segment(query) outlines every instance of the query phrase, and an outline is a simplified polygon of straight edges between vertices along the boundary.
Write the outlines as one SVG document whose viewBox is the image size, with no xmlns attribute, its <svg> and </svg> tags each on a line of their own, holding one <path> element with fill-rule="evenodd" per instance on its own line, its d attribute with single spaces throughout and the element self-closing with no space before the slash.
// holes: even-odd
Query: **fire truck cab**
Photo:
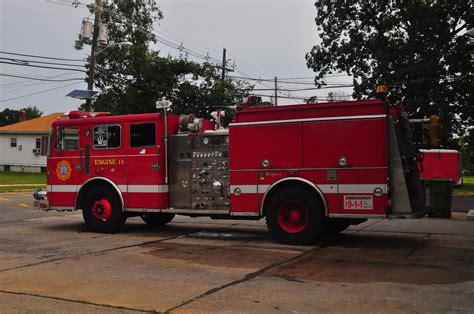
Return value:
<svg viewBox="0 0 474 314">
<path fill-rule="evenodd" d="M 176 214 L 232 219 L 258 219 L 266 217 L 268 227 L 273 236 L 281 242 L 295 244 L 309 244 L 324 232 L 341 231 L 351 224 L 359 223 L 369 218 L 417 218 L 425 215 L 424 209 L 416 199 L 420 198 L 418 172 L 410 174 L 412 168 L 404 164 L 404 154 L 397 141 L 397 122 L 392 119 L 385 100 L 373 100 L 285 106 L 267 106 L 249 107 L 237 112 L 229 128 L 214 130 L 211 122 L 188 115 L 180 116 L 160 113 L 120 116 L 103 116 L 95 117 L 82 113 L 70 114 L 71 119 L 55 121 L 52 126 L 47 164 L 47 191 L 34 191 L 35 207 L 44 210 L 82 210 L 85 223 L 91 231 L 111 233 L 119 231 L 128 217 L 139 216 L 149 225 L 160 226 L 171 221 Z"/>
</svg>

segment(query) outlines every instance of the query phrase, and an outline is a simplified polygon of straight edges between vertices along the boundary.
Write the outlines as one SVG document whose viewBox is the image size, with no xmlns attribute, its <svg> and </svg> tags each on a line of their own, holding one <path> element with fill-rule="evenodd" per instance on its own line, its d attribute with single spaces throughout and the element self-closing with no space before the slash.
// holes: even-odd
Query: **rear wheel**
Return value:
<svg viewBox="0 0 474 314">
<path fill-rule="evenodd" d="M 171 222 L 175 215 L 176 214 L 168 213 L 146 213 L 141 215 L 142 220 L 152 227 L 159 227 Z"/>
<path fill-rule="evenodd" d="M 118 195 L 111 187 L 104 185 L 99 185 L 87 191 L 83 208 L 83 218 L 88 228 L 92 231 L 102 233 L 115 233 L 121 230 L 125 222 L 126 217 L 122 211 L 122 207 Z"/>
<path fill-rule="evenodd" d="M 294 186 L 288 186 L 280 190 L 271 197 L 265 206 L 267 225 L 271 233 L 278 241 L 288 244 L 304 245 L 312 243 L 322 232 L 324 213 L 321 203 L 310 189 Z"/>
</svg>

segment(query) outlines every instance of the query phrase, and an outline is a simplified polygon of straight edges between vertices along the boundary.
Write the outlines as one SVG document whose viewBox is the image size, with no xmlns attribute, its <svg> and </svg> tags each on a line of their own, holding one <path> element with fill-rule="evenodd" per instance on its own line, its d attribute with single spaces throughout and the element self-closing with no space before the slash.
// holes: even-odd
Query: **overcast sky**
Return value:
<svg viewBox="0 0 474 314">
<path fill-rule="evenodd" d="M 165 17 L 155 29 L 155 33 L 161 37 L 176 43 L 183 42 L 183 46 L 204 55 L 206 52 L 218 59 L 222 59 L 222 48 L 226 47 L 230 60 L 236 62 L 237 69 L 252 77 L 270 78 L 276 76 L 280 78 L 309 77 L 313 76 L 313 72 L 307 69 L 304 56 L 318 41 L 314 20 L 316 13 L 313 2 L 308 0 L 162 0 L 157 2 Z M 82 51 L 75 51 L 73 46 L 80 29 L 82 19 L 90 14 L 83 6 L 92 0 L 80 0 L 81 6 L 75 8 L 70 4 L 74 0 L 0 0 L 0 51 L 64 58 L 83 59 L 89 51 L 89 47 Z M 79 81 L 45 82 L 0 76 L 0 110 L 7 108 L 17 109 L 28 106 L 36 106 L 46 114 L 59 111 L 75 110 L 81 102 L 64 96 L 73 89 L 86 89 L 86 83 Z M 82 78 L 86 75 L 82 72 L 72 72 L 0 64 L 0 74 L 31 76 L 58 80 Z M 290 96 L 301 97 L 311 95 L 326 96 L 329 90 L 306 92 L 292 92 Z M 177 55 L 181 52 L 159 43 L 154 48 L 161 51 L 164 56 L 170 54 Z M 349 82 L 348 78 L 339 77 L 330 79 L 334 82 Z M 297 103 L 302 101 L 281 98 L 280 103 Z M 21 58 L 23 57 L 0 54 L 0 58 Z M 282 87 L 296 88 L 301 86 L 282 85 Z M 202 59 L 190 57 L 193 60 L 203 63 Z M 268 87 L 272 87 L 274 83 L 264 83 Z M 257 84 L 256 88 L 265 88 L 265 86 Z M 231 74 L 242 76 L 242 73 L 235 72 Z M 273 92 L 260 91 L 261 95 Z"/>
</svg>

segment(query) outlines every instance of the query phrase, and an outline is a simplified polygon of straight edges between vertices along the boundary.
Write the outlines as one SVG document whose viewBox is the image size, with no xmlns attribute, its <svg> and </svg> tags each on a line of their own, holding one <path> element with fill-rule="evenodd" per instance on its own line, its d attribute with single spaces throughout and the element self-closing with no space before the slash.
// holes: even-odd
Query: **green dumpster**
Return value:
<svg viewBox="0 0 474 314">
<path fill-rule="evenodd" d="M 452 180 L 448 179 L 430 179 L 429 182 L 430 206 L 429 217 L 444 218 L 451 218 L 452 195 L 453 193 L 453 184 Z"/>
</svg>

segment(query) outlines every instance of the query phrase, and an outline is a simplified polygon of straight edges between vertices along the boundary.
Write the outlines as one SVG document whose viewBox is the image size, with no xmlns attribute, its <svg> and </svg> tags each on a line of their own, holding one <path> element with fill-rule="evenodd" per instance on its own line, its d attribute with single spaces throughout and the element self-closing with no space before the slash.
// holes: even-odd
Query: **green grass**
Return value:
<svg viewBox="0 0 474 314">
<path fill-rule="evenodd" d="M 37 173 L 15 172 L 0 172 L 0 185 L 5 185 L 26 184 L 31 184 L 46 185 L 46 173 Z"/>
<path fill-rule="evenodd" d="M 473 176 L 467 177 L 469 176 L 464 176 L 463 179 L 463 184 L 462 188 L 455 188 L 454 191 L 454 195 L 459 196 L 474 196 L 474 178 Z"/>
<path fill-rule="evenodd" d="M 46 185 L 44 184 L 45 185 L 19 186 L 12 185 L 4 186 L 0 186 L 0 192 L 17 191 L 25 190 L 46 189 Z"/>
</svg>

